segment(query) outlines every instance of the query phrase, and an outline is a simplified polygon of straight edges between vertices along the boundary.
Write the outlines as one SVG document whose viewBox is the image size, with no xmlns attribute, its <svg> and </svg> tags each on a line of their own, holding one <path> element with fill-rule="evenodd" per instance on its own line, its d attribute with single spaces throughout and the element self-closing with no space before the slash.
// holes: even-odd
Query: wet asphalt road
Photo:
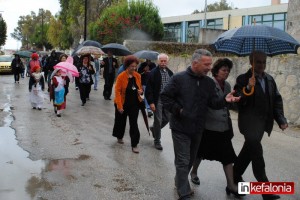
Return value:
<svg viewBox="0 0 300 200">
<path fill-rule="evenodd" d="M 141 116 L 139 118 L 139 125 L 141 136 L 139 147 L 140 153 L 135 155 L 131 150 L 128 129 L 126 131 L 123 145 L 116 143 L 116 138 L 111 136 L 114 119 L 114 107 L 112 101 L 105 101 L 102 96 L 103 86 L 103 78 L 97 91 L 91 90 L 90 100 L 84 107 L 80 106 L 79 92 L 71 84 L 70 91 L 67 97 L 67 108 L 60 119 L 55 116 L 52 105 L 47 95 L 42 111 L 32 110 L 28 100 L 28 78 L 22 79 L 19 84 L 15 84 L 12 75 L 0 75 L 0 162 L 0 200 L 24 200 L 37 199 L 60 200 L 64 199 L 69 200 L 140 199 L 177 199 L 174 183 L 175 168 L 173 163 L 174 157 L 172 142 L 169 127 L 164 127 L 162 135 L 163 151 L 154 150 L 152 137 L 148 135 Z M 282 195 L 281 199 L 293 200 L 300 199 L 299 179 L 300 175 L 300 163 L 299 159 L 300 151 L 300 133 L 290 130 L 285 133 L 278 131 L 273 131 L 271 138 L 265 136 L 263 142 L 267 173 L 271 181 L 294 181 L 296 186 L 296 194 L 288 196 Z M 226 181 L 221 164 L 217 162 L 203 161 L 200 166 L 198 172 L 201 182 L 201 186 L 192 186 L 195 191 L 194 199 L 213 200 L 236 199 L 232 196 L 227 196 L 225 192 Z M 236 115 L 234 112 L 232 116 L 235 133 L 233 142 L 236 153 L 240 151 L 243 139 L 236 128 Z M 255 181 L 250 165 L 243 178 L 248 181 Z M 263 199 L 258 195 L 247 196 L 242 199 L 249 200 Z M 152 125 L 152 119 L 148 120 Z"/>
</svg>

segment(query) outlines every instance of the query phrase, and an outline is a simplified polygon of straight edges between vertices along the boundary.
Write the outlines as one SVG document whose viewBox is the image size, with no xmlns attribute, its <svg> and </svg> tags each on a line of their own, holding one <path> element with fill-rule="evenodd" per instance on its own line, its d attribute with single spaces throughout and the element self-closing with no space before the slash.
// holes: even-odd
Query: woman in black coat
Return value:
<svg viewBox="0 0 300 200">
<path fill-rule="evenodd" d="M 20 76 L 20 72 L 21 74 L 23 69 L 24 69 L 24 66 L 21 60 L 19 55 L 15 55 L 15 57 L 12 61 L 11 67 L 12 65 L 12 71 L 14 75 L 15 84 L 17 82 L 19 83 Z"/>
<path fill-rule="evenodd" d="M 89 95 L 91 90 L 91 86 L 93 83 L 92 74 L 96 73 L 95 72 L 91 64 L 90 63 L 90 54 L 85 54 L 80 57 L 81 63 L 79 67 L 78 66 L 79 71 L 78 69 L 80 75 L 79 76 L 79 83 L 78 83 L 81 101 L 82 101 L 82 106 L 84 106 L 86 102 L 86 100 L 89 100 Z"/>
</svg>

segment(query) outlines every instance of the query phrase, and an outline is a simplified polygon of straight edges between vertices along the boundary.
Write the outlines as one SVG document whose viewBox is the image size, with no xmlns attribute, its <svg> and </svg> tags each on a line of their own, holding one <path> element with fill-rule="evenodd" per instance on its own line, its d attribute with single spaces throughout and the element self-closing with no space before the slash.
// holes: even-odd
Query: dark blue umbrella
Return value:
<svg viewBox="0 0 300 200">
<path fill-rule="evenodd" d="M 269 56 L 275 56 L 273 55 L 292 53 L 297 54 L 297 50 L 300 45 L 294 38 L 284 31 L 279 29 L 263 25 L 248 25 L 242 27 L 229 30 L 221 34 L 216 40 L 213 45 L 217 53 L 218 52 L 232 53 L 239 56 L 245 56 L 250 54 L 253 50 L 257 50 L 265 52 Z"/>
<path fill-rule="evenodd" d="M 142 51 L 134 52 L 136 53 L 132 54 L 138 58 L 143 59 L 153 60 L 157 60 L 157 58 L 159 54 L 158 52 L 149 50 L 140 50 Z"/>
<path fill-rule="evenodd" d="M 239 56 L 245 56 L 251 54 L 251 52 L 255 50 L 264 52 L 269 56 L 275 56 L 273 55 L 292 53 L 297 54 L 297 50 L 300 44 L 291 36 L 287 33 L 279 29 L 263 25 L 250 25 L 226 31 L 219 36 L 213 44 L 214 47 L 217 52 L 222 52 L 231 53 L 235 54 Z M 244 86 L 243 91 L 244 95 L 249 96 L 254 93 L 254 88 L 253 86 L 248 94 Z M 255 75 L 254 70 L 254 64 L 252 67 L 252 77 L 254 78 Z"/>
</svg>

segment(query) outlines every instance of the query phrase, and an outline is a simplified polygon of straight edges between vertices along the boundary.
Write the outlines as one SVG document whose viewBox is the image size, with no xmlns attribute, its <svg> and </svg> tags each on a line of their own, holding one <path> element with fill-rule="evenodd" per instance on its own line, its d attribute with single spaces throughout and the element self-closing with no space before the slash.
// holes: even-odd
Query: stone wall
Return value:
<svg viewBox="0 0 300 200">
<path fill-rule="evenodd" d="M 287 29 L 286 31 L 296 39 L 296 40 L 300 42 L 300 12 L 299 14 L 300 1 L 298 0 L 289 0 L 288 8 L 287 21 Z"/>
<path fill-rule="evenodd" d="M 283 55 L 281 56 L 277 56 L 267 59 L 267 66 L 266 71 L 273 76 L 277 84 L 279 90 L 283 98 L 284 104 L 285 115 L 291 124 L 300 125 L 300 61 L 300 55 Z M 251 67 L 249 64 L 248 57 L 228 57 L 233 61 L 234 65 L 232 70 L 228 79 L 227 79 L 233 87 L 236 78 L 239 74 L 244 73 Z M 190 66 L 191 56 L 182 57 L 178 56 L 174 57 L 170 55 L 169 67 L 175 72 L 184 71 L 189 64 Z M 215 61 L 218 57 L 214 57 Z"/>
</svg>

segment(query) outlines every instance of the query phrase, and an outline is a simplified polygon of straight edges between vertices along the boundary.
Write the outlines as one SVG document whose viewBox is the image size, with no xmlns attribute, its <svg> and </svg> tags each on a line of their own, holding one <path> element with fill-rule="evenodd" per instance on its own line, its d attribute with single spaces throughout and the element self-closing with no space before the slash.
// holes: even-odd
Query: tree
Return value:
<svg viewBox="0 0 300 200">
<path fill-rule="evenodd" d="M 5 21 L 0 14 L 0 46 L 1 46 L 5 45 L 7 37 L 7 25 Z"/>
<path fill-rule="evenodd" d="M 51 12 L 48 10 L 45 11 L 41 9 L 37 16 L 35 12 L 33 12 L 29 15 L 24 16 L 20 16 L 18 22 L 18 26 L 15 28 L 13 33 L 11 33 L 11 37 L 17 40 L 22 42 L 22 47 L 28 49 L 28 48 L 33 46 L 33 44 L 37 47 L 42 49 L 44 45 L 45 46 L 49 48 L 53 48 L 52 47 L 49 43 L 46 36 L 49 25 L 50 19 L 52 16 Z"/>
<path fill-rule="evenodd" d="M 60 18 L 62 16 L 59 16 L 59 18 L 52 17 L 49 24 L 49 28 L 47 32 L 47 38 L 49 42 L 52 46 L 61 48 L 62 49 L 68 49 L 72 45 L 73 41 L 72 35 L 68 29 L 69 27 L 64 24 Z"/>
<path fill-rule="evenodd" d="M 207 5 L 207 12 L 212 12 L 226 10 L 230 10 L 234 9 L 232 7 L 228 5 L 227 0 L 222 0 L 218 3 L 219 2 L 216 2 L 212 4 Z M 201 13 L 205 12 L 206 11 L 202 10 Z"/>
<path fill-rule="evenodd" d="M 61 46 L 75 46 L 79 43 L 80 36 L 84 34 L 84 10 L 85 0 L 59 0 L 61 8 L 59 19 L 60 19 L 63 25 L 62 29 L 64 33 L 63 39 L 60 43 L 65 45 Z M 88 25 L 94 22 L 99 18 L 102 11 L 108 7 L 113 3 L 119 0 L 87 0 L 87 23 Z M 90 38 L 88 32 L 87 34 L 87 38 Z"/>
<path fill-rule="evenodd" d="M 94 23 L 89 26 L 89 30 L 91 35 L 91 39 L 97 40 L 104 44 L 113 42 L 122 43 L 125 39 L 148 40 L 161 40 L 163 36 L 163 25 L 156 6 L 154 6 L 151 0 L 139 0 L 137 1 L 119 1 L 103 11 L 100 18 Z"/>
</svg>

